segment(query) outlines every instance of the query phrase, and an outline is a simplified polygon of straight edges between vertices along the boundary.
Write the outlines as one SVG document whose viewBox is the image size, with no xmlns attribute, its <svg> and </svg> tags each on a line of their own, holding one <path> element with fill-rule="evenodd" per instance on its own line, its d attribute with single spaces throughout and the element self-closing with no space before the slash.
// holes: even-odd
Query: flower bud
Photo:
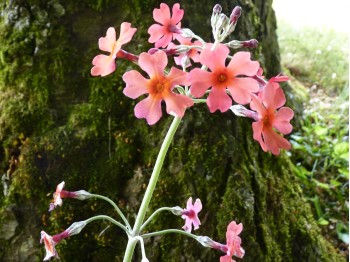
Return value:
<svg viewBox="0 0 350 262">
<path fill-rule="evenodd" d="M 81 231 L 86 225 L 87 224 L 86 221 L 80 221 L 78 222 L 74 222 L 70 227 L 65 230 L 68 234 L 69 236 L 79 234 Z"/>
<path fill-rule="evenodd" d="M 243 47 L 250 48 L 257 48 L 257 47 L 259 43 L 256 39 L 253 39 L 245 41 L 242 42 L 243 46 Z"/>
<path fill-rule="evenodd" d="M 218 20 L 220 14 L 222 10 L 222 7 L 218 4 L 216 4 L 213 9 L 213 12 L 211 18 L 211 25 L 214 30 L 216 25 L 216 24 Z"/>
<path fill-rule="evenodd" d="M 234 105 L 230 107 L 230 110 L 237 116 L 246 117 L 251 118 L 257 121 L 258 119 L 258 114 L 254 111 L 249 110 L 242 105 Z"/>
<path fill-rule="evenodd" d="M 90 198 L 93 196 L 90 193 L 84 190 L 81 190 L 73 192 L 75 195 L 73 198 L 80 200 L 85 200 Z"/>
<path fill-rule="evenodd" d="M 178 216 L 182 215 L 183 211 L 184 211 L 181 207 L 177 206 L 175 207 L 173 207 L 171 211 L 173 214 Z"/>
<path fill-rule="evenodd" d="M 226 44 L 229 48 L 237 49 L 243 47 L 243 43 L 242 41 L 234 40 L 229 42 Z"/>
<path fill-rule="evenodd" d="M 232 24 L 236 24 L 237 21 L 241 15 L 242 9 L 240 6 L 236 6 L 233 10 L 230 16 L 230 23 Z"/>
<path fill-rule="evenodd" d="M 213 9 L 213 14 L 220 14 L 222 10 L 222 9 L 221 5 L 217 4 L 216 4 Z"/>
<path fill-rule="evenodd" d="M 182 29 L 181 30 L 181 35 L 184 37 L 189 38 L 193 38 L 195 35 L 190 29 L 186 28 Z"/>
</svg>

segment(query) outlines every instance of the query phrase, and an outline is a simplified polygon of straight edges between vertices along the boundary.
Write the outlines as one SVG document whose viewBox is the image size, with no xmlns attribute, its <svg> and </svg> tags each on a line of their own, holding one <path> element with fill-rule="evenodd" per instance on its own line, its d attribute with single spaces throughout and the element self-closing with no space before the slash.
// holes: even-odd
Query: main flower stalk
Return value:
<svg viewBox="0 0 350 262">
<path fill-rule="evenodd" d="M 129 238 L 123 261 L 124 262 L 131 262 L 134 250 L 137 243 L 136 237 L 139 236 L 141 227 L 143 222 L 151 199 L 157 183 L 160 172 L 164 162 L 164 160 L 175 133 L 181 121 L 181 117 L 174 117 L 173 121 L 167 133 L 157 157 L 157 158 L 150 180 L 148 185 L 137 216 L 135 222 L 131 236 Z"/>
</svg>

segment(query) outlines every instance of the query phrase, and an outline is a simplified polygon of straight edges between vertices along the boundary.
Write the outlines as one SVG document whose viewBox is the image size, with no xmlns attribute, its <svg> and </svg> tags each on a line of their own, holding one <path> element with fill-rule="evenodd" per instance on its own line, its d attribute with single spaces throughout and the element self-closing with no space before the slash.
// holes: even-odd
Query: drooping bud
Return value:
<svg viewBox="0 0 350 262">
<path fill-rule="evenodd" d="M 217 242 L 206 236 L 198 236 L 196 239 L 202 246 L 212 248 L 217 250 L 221 250 L 222 252 L 226 253 L 228 249 L 227 246 Z"/>
<path fill-rule="evenodd" d="M 77 222 L 74 222 L 70 227 L 65 230 L 69 235 L 69 236 L 79 234 L 83 228 L 87 225 L 86 221 L 81 221 Z"/>
<path fill-rule="evenodd" d="M 173 214 L 179 216 L 183 214 L 184 209 L 180 208 L 182 207 L 177 206 L 175 207 L 173 207 L 171 211 Z"/>
<path fill-rule="evenodd" d="M 253 39 L 245 41 L 242 42 L 243 46 L 243 47 L 250 48 L 257 48 L 257 47 L 259 43 L 256 39 Z"/>
<path fill-rule="evenodd" d="M 181 28 L 181 32 L 180 34 L 184 37 L 189 38 L 193 38 L 195 35 L 190 29 L 186 28 L 182 29 Z"/>
<path fill-rule="evenodd" d="M 242 105 L 234 105 L 230 107 L 230 110 L 237 116 L 252 118 L 253 120 L 257 121 L 259 117 L 257 113 L 258 112 L 252 111 L 246 108 Z"/>
<path fill-rule="evenodd" d="M 232 24 L 236 24 L 237 21 L 241 15 L 242 11 L 242 8 L 240 6 L 236 6 L 232 11 L 231 15 L 230 16 L 230 23 Z"/>
</svg>

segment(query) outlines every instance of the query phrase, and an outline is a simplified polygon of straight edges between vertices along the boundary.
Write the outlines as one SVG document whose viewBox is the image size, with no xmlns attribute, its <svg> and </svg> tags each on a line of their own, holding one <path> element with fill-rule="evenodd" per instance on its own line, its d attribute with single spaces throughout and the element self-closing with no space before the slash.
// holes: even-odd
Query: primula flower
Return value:
<svg viewBox="0 0 350 262">
<path fill-rule="evenodd" d="M 200 62 L 211 70 L 210 72 L 197 68 L 193 69 L 189 74 L 189 80 L 191 83 L 191 87 L 190 91 L 193 96 L 198 98 L 203 96 L 207 90 L 211 87 L 211 91 L 207 99 L 207 104 L 211 113 L 217 110 L 224 112 L 228 110 L 232 104 L 232 100 L 227 93 L 227 88 L 234 101 L 240 104 L 248 104 L 251 100 L 251 94 L 259 91 L 259 86 L 257 81 L 249 77 L 241 77 L 244 76 L 254 76 L 257 72 L 259 68 L 259 63 L 256 61 L 250 61 L 250 52 L 237 52 L 232 58 L 227 67 L 226 68 L 225 62 L 229 53 L 229 48 L 222 44 L 219 44 L 215 50 L 211 50 L 213 44 L 207 44 L 207 46 L 201 53 L 200 58 Z"/>
<path fill-rule="evenodd" d="M 208 247 L 219 250 L 227 254 L 225 256 L 221 256 L 220 261 L 221 262 L 230 262 L 235 260 L 232 260 L 232 256 L 235 256 L 241 258 L 244 256 L 245 252 L 243 248 L 241 246 L 241 239 L 239 236 L 243 229 L 243 225 L 241 223 L 237 225 L 238 224 L 234 221 L 233 221 L 228 225 L 226 235 L 226 244 L 222 244 L 215 241 L 206 236 L 201 236 L 196 238 L 198 242 L 200 242 L 203 246 Z"/>
<path fill-rule="evenodd" d="M 122 45 L 126 44 L 126 43 L 130 42 L 133 36 L 137 30 L 136 28 L 132 28 L 130 23 L 124 22 L 121 25 L 119 38 L 116 41 L 116 30 L 112 27 L 108 28 L 106 35 L 106 37 L 101 37 L 99 40 L 99 49 L 103 51 L 110 52 L 110 55 L 105 55 L 101 54 L 96 56 L 91 63 L 95 66 L 91 70 L 91 75 L 96 76 L 100 75 L 105 76 L 115 71 L 116 68 L 115 59 L 117 57 L 117 53 L 121 50 Z"/>
<path fill-rule="evenodd" d="M 147 40 L 151 43 L 155 43 L 155 47 L 157 48 L 161 47 L 164 48 L 174 39 L 181 33 L 181 24 L 180 22 L 184 14 L 184 10 L 180 9 L 180 5 L 177 3 L 173 5 L 172 10 L 172 18 L 170 14 L 170 9 L 168 5 L 161 3 L 160 5 L 160 9 L 154 9 L 153 14 L 153 19 L 160 24 L 153 24 L 148 30 L 149 35 L 150 33 L 150 38 Z"/>
<path fill-rule="evenodd" d="M 45 247 L 46 251 L 46 255 L 43 261 L 50 260 L 51 257 L 54 257 L 59 258 L 58 254 L 55 248 L 56 245 L 63 239 L 68 237 L 70 235 L 65 231 L 59 234 L 52 236 L 48 235 L 45 231 L 41 231 L 41 236 L 40 243 L 44 242 Z"/>
<path fill-rule="evenodd" d="M 183 53 L 178 56 L 174 57 L 175 63 L 180 66 L 182 66 L 182 59 L 185 58 L 189 59 L 190 58 L 195 62 L 199 62 L 199 56 L 198 49 L 196 48 L 191 48 L 190 50 L 184 53 Z M 197 41 L 199 40 L 193 42 L 192 43 L 191 38 L 186 38 L 179 35 L 177 38 L 177 39 L 180 43 L 180 45 L 195 46 L 200 46 L 202 45 L 200 41 Z M 172 43 L 170 43 L 167 49 L 171 50 L 173 49 L 177 50 L 175 49 L 179 46 Z M 186 64 L 186 67 L 190 66 L 191 64 L 190 62 Z"/>
<path fill-rule="evenodd" d="M 181 218 L 185 219 L 185 224 L 183 227 L 184 230 L 188 232 L 191 232 L 192 230 L 192 223 L 194 227 L 194 230 L 198 229 L 201 224 L 199 218 L 198 219 L 198 214 L 201 210 L 202 209 L 202 205 L 200 199 L 196 199 L 196 200 L 193 206 L 192 202 L 192 197 L 190 197 L 187 202 L 187 204 L 186 209 L 183 210 Z"/>
<path fill-rule="evenodd" d="M 50 203 L 49 211 L 51 211 L 55 209 L 58 205 L 61 206 L 62 206 L 62 198 L 73 198 L 81 200 L 83 200 L 87 199 L 91 197 L 91 194 L 88 192 L 84 190 L 81 190 L 73 192 L 69 191 L 63 190 L 65 183 L 63 180 L 56 188 L 56 190 L 53 195 L 53 201 L 54 202 Z"/>
<path fill-rule="evenodd" d="M 286 100 L 285 96 L 277 81 L 280 80 L 277 78 L 272 78 L 261 91 L 257 96 L 252 94 L 252 100 L 250 104 L 251 109 L 256 111 L 258 115 L 257 117 L 258 121 L 252 124 L 253 130 L 253 138 L 258 141 L 265 152 L 270 151 L 275 155 L 279 155 L 281 149 L 285 149 L 289 150 L 291 146 L 290 142 L 288 141 L 275 131 L 275 129 L 284 134 L 289 134 L 292 130 L 292 126 L 290 122 L 294 115 L 293 110 L 288 107 L 281 107 L 285 104 Z M 283 80 L 286 78 L 280 78 Z"/>
<path fill-rule="evenodd" d="M 79 221 L 81 222 L 76 222 L 71 225 L 71 226 L 61 233 L 53 236 L 48 235 L 45 231 L 41 231 L 41 236 L 40 243 L 44 242 L 45 247 L 46 251 L 46 255 L 44 259 L 44 261 L 49 260 L 53 257 L 59 258 L 58 254 L 55 248 L 56 245 L 62 240 L 72 235 L 74 235 L 80 233 L 82 229 L 88 224 L 84 221 Z"/>
<path fill-rule="evenodd" d="M 148 79 L 144 78 L 138 71 L 134 70 L 128 71 L 123 75 L 123 79 L 126 84 L 126 86 L 122 93 L 131 98 L 134 99 L 144 94 L 149 94 L 147 98 L 139 102 L 134 109 L 135 115 L 138 118 L 145 118 L 150 126 L 154 124 L 162 117 L 161 102 L 164 100 L 166 104 L 166 109 L 168 114 L 175 115 L 179 117 L 183 117 L 186 108 L 193 105 L 192 99 L 184 95 L 177 94 L 171 91 L 177 85 L 188 85 L 187 74 L 179 69 L 172 67 L 168 75 L 163 74 L 168 61 L 166 54 L 162 51 L 158 51 L 154 54 L 142 53 L 139 58 L 139 66 L 151 77 Z"/>
</svg>

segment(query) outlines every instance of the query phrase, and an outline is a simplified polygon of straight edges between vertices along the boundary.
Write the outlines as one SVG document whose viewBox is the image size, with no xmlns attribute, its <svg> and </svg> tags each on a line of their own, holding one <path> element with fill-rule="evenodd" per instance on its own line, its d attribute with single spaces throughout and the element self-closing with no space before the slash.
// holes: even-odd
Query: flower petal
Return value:
<svg viewBox="0 0 350 262">
<path fill-rule="evenodd" d="M 257 111 L 257 112 L 259 115 L 259 117 L 263 117 L 264 113 L 265 115 L 266 109 L 263 105 L 262 102 L 259 97 L 253 94 L 251 97 L 252 99 L 250 104 L 250 108 L 253 110 Z"/>
<path fill-rule="evenodd" d="M 169 32 L 165 33 L 163 37 L 162 37 L 158 40 L 155 42 L 155 47 L 158 48 L 162 47 L 163 48 L 167 47 L 167 45 L 171 42 L 173 37 L 173 33 L 167 33 Z"/>
<path fill-rule="evenodd" d="M 237 236 L 242 232 L 243 228 L 243 227 L 242 223 L 238 224 L 234 221 L 232 221 L 228 226 L 227 231 L 231 231 L 235 233 Z"/>
<path fill-rule="evenodd" d="M 202 204 L 200 199 L 196 199 L 196 200 L 194 204 L 194 209 L 197 213 L 201 211 L 202 209 Z"/>
<path fill-rule="evenodd" d="M 186 96 L 177 94 L 171 92 L 167 94 L 164 98 L 166 105 L 166 110 L 168 114 L 180 117 L 183 117 L 184 113 L 186 109 L 194 104 L 192 99 Z"/>
<path fill-rule="evenodd" d="M 230 108 L 232 104 L 232 100 L 231 99 L 226 92 L 227 91 L 223 88 L 212 88 L 207 99 L 207 104 L 211 113 L 212 113 L 219 109 L 221 112 L 225 112 Z"/>
<path fill-rule="evenodd" d="M 262 138 L 262 133 L 263 125 L 262 121 L 260 121 L 252 123 L 253 135 L 254 140 L 258 141 L 260 144 L 260 145 L 264 152 L 267 152 L 268 149 L 263 139 Z"/>
<path fill-rule="evenodd" d="M 153 19 L 157 22 L 164 25 L 169 22 L 170 18 L 170 9 L 168 5 L 167 4 L 161 3 L 160 5 L 160 9 L 156 9 L 156 7 L 153 11 Z"/>
<path fill-rule="evenodd" d="M 198 68 L 194 68 L 188 75 L 188 79 L 191 85 L 190 91 L 193 96 L 197 98 L 198 98 L 202 97 L 205 93 L 212 85 L 211 77 L 212 73 L 210 72 L 205 71 Z"/>
<path fill-rule="evenodd" d="M 267 130 L 263 130 L 262 135 L 268 149 L 270 151 L 275 155 L 279 155 L 280 153 L 280 148 L 283 149 L 289 150 L 291 147 L 291 145 L 288 140 L 287 140 L 280 135 L 275 132 L 271 129 L 265 129 Z"/>
<path fill-rule="evenodd" d="M 263 89 L 260 95 L 262 99 L 264 102 L 265 106 L 273 109 L 277 109 L 285 104 L 286 100 L 283 90 L 282 90 L 277 82 L 273 82 L 269 81 Z"/>
<path fill-rule="evenodd" d="M 167 77 L 166 77 L 168 82 L 171 87 L 173 87 L 176 85 L 188 85 L 190 84 L 188 80 L 188 73 L 178 69 L 179 68 L 172 67 Z"/>
<path fill-rule="evenodd" d="M 228 89 L 234 101 L 240 104 L 246 104 L 250 102 L 251 100 L 251 94 L 258 91 L 259 90 L 259 86 L 257 81 L 251 78 L 246 77 L 248 78 L 234 78 L 232 82 L 232 86 L 228 86 Z"/>
<path fill-rule="evenodd" d="M 110 52 L 112 52 L 114 45 L 116 41 L 116 32 L 114 28 L 113 27 L 109 27 L 106 34 L 106 37 L 103 37 L 99 38 L 99 49 L 103 51 Z"/>
<path fill-rule="evenodd" d="M 127 43 L 130 42 L 133 36 L 137 30 L 136 28 L 132 28 L 130 23 L 126 22 L 123 22 L 121 25 L 120 31 L 120 35 L 117 41 L 122 45 Z"/>
<path fill-rule="evenodd" d="M 277 129 L 279 131 L 284 134 L 289 134 L 292 130 L 293 128 L 289 121 L 293 118 L 294 114 L 293 110 L 288 107 L 281 107 L 276 113 L 274 118 L 273 127 Z"/>
<path fill-rule="evenodd" d="M 94 66 L 91 70 L 91 75 L 94 76 L 99 76 L 97 75 L 105 76 L 115 71 L 116 68 L 115 59 L 111 58 L 111 56 L 108 56 L 100 54 L 100 55 L 95 56 L 95 57 L 92 62 L 92 63 Z"/>
<path fill-rule="evenodd" d="M 184 14 L 184 10 L 182 9 L 180 9 L 180 5 L 177 3 L 173 5 L 172 10 L 172 16 L 171 20 L 172 24 L 176 25 L 177 24 L 180 22 L 183 17 Z"/>
<path fill-rule="evenodd" d="M 229 69 L 230 67 L 230 70 L 234 71 L 234 76 L 241 75 L 251 76 L 255 75 L 258 71 L 260 66 L 258 61 L 250 61 L 250 56 L 251 56 L 250 52 L 237 52 L 232 58 L 228 66 Z"/>
<path fill-rule="evenodd" d="M 208 66 L 211 71 L 219 70 L 225 67 L 225 62 L 227 57 L 229 53 L 229 48 L 223 44 L 219 44 L 216 48 L 216 49 L 212 51 L 211 49 L 213 45 L 214 44 L 207 44 L 206 48 L 201 52 L 200 57 L 200 62 L 204 65 Z"/>
<path fill-rule="evenodd" d="M 164 70 L 168 62 L 167 56 L 166 56 L 165 52 L 161 51 L 158 51 L 152 55 L 149 54 L 144 52 L 140 54 L 138 63 L 141 68 L 145 71 L 146 71 L 148 75 L 152 78 L 154 76 L 160 75 L 164 75 Z"/>
<path fill-rule="evenodd" d="M 153 25 L 149 27 L 148 32 L 150 35 L 149 39 L 148 40 L 149 43 L 154 43 L 162 37 L 166 32 L 165 27 L 158 24 L 153 24 Z"/>
<path fill-rule="evenodd" d="M 126 86 L 123 91 L 124 94 L 129 97 L 133 99 L 134 99 L 144 94 L 148 93 L 147 84 L 148 80 L 143 77 L 138 71 L 134 70 L 124 73 L 124 74 L 122 78 L 126 84 Z"/>
<path fill-rule="evenodd" d="M 139 102 L 135 107 L 134 111 L 137 118 L 145 118 L 150 126 L 151 125 L 152 125 L 159 121 L 162 115 L 161 104 L 162 99 L 158 99 L 152 96 L 148 96 L 147 98 Z"/>
</svg>

